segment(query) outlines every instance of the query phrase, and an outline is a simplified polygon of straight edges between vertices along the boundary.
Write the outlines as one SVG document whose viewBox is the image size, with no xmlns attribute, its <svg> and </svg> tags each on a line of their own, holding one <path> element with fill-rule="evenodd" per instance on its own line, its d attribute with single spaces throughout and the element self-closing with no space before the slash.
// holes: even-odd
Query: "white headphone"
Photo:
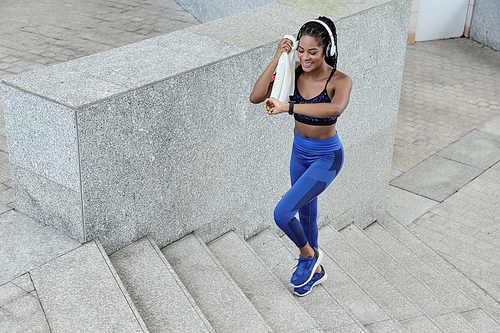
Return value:
<svg viewBox="0 0 500 333">
<path fill-rule="evenodd" d="M 330 43 L 326 48 L 326 53 L 325 51 L 326 56 L 332 57 L 335 55 L 336 51 L 335 42 L 334 37 L 328 25 L 324 22 L 320 20 L 311 20 L 307 22 L 302 26 L 310 22 L 315 22 L 319 23 L 324 26 L 330 37 L 331 42 Z"/>
</svg>

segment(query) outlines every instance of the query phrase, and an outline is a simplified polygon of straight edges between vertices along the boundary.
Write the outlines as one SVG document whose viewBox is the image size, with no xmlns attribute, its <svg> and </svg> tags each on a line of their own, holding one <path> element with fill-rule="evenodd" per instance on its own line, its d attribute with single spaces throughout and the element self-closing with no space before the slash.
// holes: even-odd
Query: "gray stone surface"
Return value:
<svg viewBox="0 0 500 333">
<path fill-rule="evenodd" d="M 334 259 L 343 270 L 349 273 L 356 282 L 372 297 L 377 300 L 380 305 L 393 319 L 402 320 L 415 317 L 422 314 L 421 310 L 417 309 L 406 297 L 386 280 L 384 276 L 380 273 L 364 259 L 344 240 L 340 234 L 329 226 L 326 226 L 319 231 L 319 242 L 327 255 Z"/>
<path fill-rule="evenodd" d="M 210 325 L 201 312 L 166 260 L 151 239 L 146 237 L 124 248 L 110 256 L 110 260 L 124 284 L 146 325 L 151 332 L 214 332 Z"/>
<path fill-rule="evenodd" d="M 490 296 L 467 277 L 438 254 L 414 235 L 411 231 L 404 227 L 396 221 L 391 219 L 381 220 L 381 224 L 389 230 L 393 234 L 407 247 L 451 283 L 461 292 L 490 316 L 496 320 L 500 320 L 500 304 Z"/>
<path fill-rule="evenodd" d="M 162 252 L 192 296 L 209 322 L 216 331 L 221 331 L 265 332 L 270 330 L 260 315 L 227 273 L 213 257 L 205 244 L 200 243 L 194 235 L 189 235 L 162 249 Z"/>
<path fill-rule="evenodd" d="M 408 225 L 416 220 L 430 210 L 436 206 L 438 202 L 431 200 L 419 195 L 401 189 L 394 186 L 390 186 L 388 191 L 387 212 L 398 221 L 404 225 Z"/>
<path fill-rule="evenodd" d="M 463 313 L 462 316 L 466 319 L 468 323 L 475 327 L 478 332 L 492 333 L 500 331 L 500 324 L 489 316 L 482 310 L 478 309 L 479 310 L 473 310 Z"/>
<path fill-rule="evenodd" d="M 48 225 L 83 243 L 85 240 L 85 228 L 82 218 L 81 192 L 72 190 L 37 174 L 24 169 L 13 164 L 11 166 L 13 177 L 12 183 L 14 184 L 12 189 L 15 200 L 16 211 L 26 214 L 38 222 Z"/>
<path fill-rule="evenodd" d="M 382 226 L 378 223 L 374 223 L 364 230 L 366 234 L 370 237 L 381 247 L 419 280 L 422 284 L 426 286 L 446 304 L 450 308 L 459 313 L 462 312 L 477 309 L 478 306 L 468 298 L 427 263 L 415 254 Z"/>
<path fill-rule="evenodd" d="M 274 332 L 319 332 L 320 330 L 307 312 L 299 305 L 291 294 L 258 258 L 248 245 L 233 232 L 230 232 L 208 244 L 211 251 L 215 254 L 227 271 L 267 322 Z"/>
<path fill-rule="evenodd" d="M 115 272 L 105 254 L 95 241 L 78 248 L 69 253 L 31 271 L 30 273 L 46 316 L 52 331 L 61 332 L 119 331 L 124 332 L 148 332 L 148 331 Z"/>
<path fill-rule="evenodd" d="M 245 224 L 245 238 L 272 224 L 272 208 L 286 190 L 289 152 L 293 122 L 285 116 L 271 117 L 264 114 L 261 106 L 249 105 L 248 96 L 256 79 L 275 52 L 276 43 L 286 33 L 297 31 L 308 15 L 300 3 L 289 2 L 256 9 L 256 13 L 268 11 L 264 18 L 285 10 L 291 19 L 275 23 L 269 34 L 259 34 L 269 26 L 256 24 L 251 15 L 238 14 L 227 19 L 149 39 L 68 62 L 5 79 L 4 90 L 25 91 L 28 100 L 33 93 L 56 107 L 75 111 L 76 119 L 63 121 L 64 126 L 76 125 L 78 144 L 73 149 L 79 157 L 66 159 L 80 167 L 76 179 L 81 181 L 82 231 L 60 228 L 79 240 L 87 241 L 99 236 L 107 252 L 111 253 L 147 234 L 152 234 L 162 247 L 203 226 L 214 231 L 211 225 L 246 206 L 235 226 Z M 402 72 L 410 0 L 384 1 L 377 0 L 356 4 L 327 4 L 325 10 L 330 11 L 342 31 L 340 68 L 358 82 L 353 92 L 352 104 L 338 123 L 346 149 L 359 143 L 352 156 L 365 157 L 374 150 L 367 140 L 377 138 L 379 168 L 370 168 L 372 174 L 364 174 L 366 180 L 363 191 L 350 192 L 360 198 L 326 217 L 339 224 L 358 219 L 361 225 L 367 225 L 384 212 L 387 186 L 379 186 L 388 176 Z M 361 35 L 370 46 L 366 48 L 349 42 Z M 29 194 L 33 183 L 23 184 L 19 178 L 16 185 Z M 370 33 L 383 30 L 379 44 L 373 43 Z M 46 210 L 39 220 L 59 214 Z M 27 160 L 23 165 L 35 162 L 28 155 L 14 160 Z M 356 180 L 348 179 L 349 191 L 356 185 Z M 45 191 L 36 187 L 37 198 Z M 49 207 L 49 203 L 41 201 L 40 206 Z M 359 161 L 350 165 L 367 165 Z M 246 36 L 257 36 L 245 42 Z M 20 111 L 23 102 L 15 105 Z M 41 211 L 25 209 L 26 213 Z M 253 153 L 259 145 L 259 155 Z M 272 168 L 280 173 L 267 172 Z M 374 118 L 369 125 L 366 118 Z M 50 178 L 63 186 L 68 185 Z M 52 111 L 43 112 L 48 117 Z"/>
<path fill-rule="evenodd" d="M 49 333 L 50 331 L 46 318 L 36 295 L 31 294 L 12 283 L 7 283 L 0 286 L 0 333 L 21 332 Z"/>
<path fill-rule="evenodd" d="M 297 297 L 297 301 L 310 315 L 323 330 L 334 332 L 343 332 L 345 327 L 350 327 L 358 324 L 358 332 L 363 332 L 362 326 L 324 289 L 322 285 L 314 287 L 313 292 L 306 297 Z M 294 259 L 298 253 L 293 253 L 286 248 L 285 244 L 268 230 L 264 230 L 257 235 L 249 239 L 248 242 L 252 248 L 279 279 L 282 284 L 292 293 L 293 289 L 289 283 L 293 269 Z M 328 280 L 330 272 L 328 266 L 327 275 Z"/>
<path fill-rule="evenodd" d="M 385 321 L 369 325 L 368 328 L 372 333 L 384 333 L 388 332 L 395 333 L 403 333 L 405 332 L 401 326 L 397 321 L 392 320 L 388 320 L 386 321 Z"/>
<path fill-rule="evenodd" d="M 430 333 L 439 333 L 443 332 L 426 316 L 418 316 L 418 317 L 407 319 L 400 322 L 406 332 L 415 333 L 424 331 Z"/>
<path fill-rule="evenodd" d="M 442 201 L 457 191 L 466 184 L 483 172 L 483 169 L 481 169 L 450 160 L 439 156 L 434 155 L 429 158 L 409 171 L 390 182 L 391 185 L 398 187 L 436 201 Z"/>
<path fill-rule="evenodd" d="M 471 38 L 496 50 L 500 51 L 500 9 L 498 3 L 494 0 L 476 0 L 474 4 L 474 10 L 472 18 L 470 34 Z"/>
<path fill-rule="evenodd" d="M 343 305 L 347 307 L 352 314 L 365 326 L 384 321 L 389 320 L 389 316 L 374 299 L 355 282 L 352 277 L 337 264 L 331 257 L 326 255 L 322 260 L 322 265 L 328 269 L 328 279 L 322 285 L 324 289 Z M 287 246 L 290 251 L 297 251 L 296 245 L 284 234 L 281 238 Z"/>
<path fill-rule="evenodd" d="M 4 107 L 5 126 L 8 134 L 10 164 L 14 164 L 48 179 L 74 191 L 80 191 L 77 140 L 77 132 L 74 111 L 61 105 L 55 105 L 42 98 L 2 85 L 2 92 Z"/>
<path fill-rule="evenodd" d="M 341 232 L 341 234 L 357 252 L 372 264 L 378 271 L 382 275 L 413 304 L 425 315 L 432 317 L 438 315 L 448 313 L 452 310 L 444 303 L 424 284 L 419 281 L 408 271 L 398 263 L 357 227 L 354 225 L 344 228 Z"/>
<path fill-rule="evenodd" d="M 496 135 L 496 136 L 500 136 L 500 116 L 498 116 L 494 118 L 478 127 L 479 130 Z"/>
<path fill-rule="evenodd" d="M 0 284 L 10 281 L 39 266 L 72 250 L 81 244 L 65 236 L 53 229 L 38 223 L 23 214 L 14 211 L 10 211 L 0 215 L 0 228 L 1 232 L 0 245 Z"/>
<path fill-rule="evenodd" d="M 444 332 L 448 332 L 451 333 L 455 332 L 470 333 L 478 332 L 471 326 L 467 322 L 463 317 L 455 313 L 447 313 L 449 314 L 444 314 L 433 318 L 433 322 Z"/>
<path fill-rule="evenodd" d="M 480 131 L 474 130 L 456 142 L 439 151 L 436 155 L 481 169 L 487 169 L 500 160 L 500 136 L 498 136 Z"/>
<path fill-rule="evenodd" d="M 242 0 L 234 0 L 236 1 L 225 0 L 216 2 L 204 0 L 187 1 L 185 0 L 177 0 L 175 1 L 188 11 L 201 22 L 206 22 L 221 18 L 227 17 L 240 12 L 244 12 L 262 6 L 274 3 L 280 0 L 259 0 L 250 2 Z"/>
</svg>

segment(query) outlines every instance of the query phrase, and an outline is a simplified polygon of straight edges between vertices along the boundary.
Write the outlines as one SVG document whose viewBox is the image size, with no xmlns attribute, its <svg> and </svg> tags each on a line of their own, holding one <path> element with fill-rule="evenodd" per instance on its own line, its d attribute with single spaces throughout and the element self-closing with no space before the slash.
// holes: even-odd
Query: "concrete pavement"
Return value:
<svg viewBox="0 0 500 333">
<path fill-rule="evenodd" d="M 452 39 L 418 43 L 407 47 L 407 51 L 395 142 L 388 210 L 389 215 L 405 225 L 422 240 L 498 301 L 500 301 L 500 267 L 496 259 L 500 249 L 500 53 L 468 39 Z M 0 3 L 2 15 L 0 23 L 0 79 L 23 72 L 54 64 L 170 32 L 200 23 L 173 1 L 135 1 L 131 0 L 113 1 L 96 0 L 83 3 L 76 0 L 61 3 L 50 0 L 19 3 L 11 0 Z M 12 282 L 0 286 L 0 315 L 22 311 L 22 307 L 17 308 L 12 304 L 31 304 L 36 315 L 33 320 L 44 320 L 28 275 L 24 275 Z M 13 209 L 13 203 L 3 110 L 0 103 L 0 218 Z"/>
</svg>

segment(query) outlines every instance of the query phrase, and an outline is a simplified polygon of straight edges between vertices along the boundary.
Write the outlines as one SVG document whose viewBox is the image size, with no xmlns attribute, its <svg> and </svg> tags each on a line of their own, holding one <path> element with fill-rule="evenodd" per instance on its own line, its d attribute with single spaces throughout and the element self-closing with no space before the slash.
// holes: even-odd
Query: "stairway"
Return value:
<svg viewBox="0 0 500 333">
<path fill-rule="evenodd" d="M 51 332 L 273 332 L 406 333 L 439 332 L 443 333 L 500 332 L 500 305 L 455 268 L 395 220 L 389 219 L 374 223 L 363 230 L 351 224 L 339 232 L 328 225 L 320 229 L 319 242 L 324 254 L 322 264 L 329 278 L 306 297 L 295 297 L 289 283 L 298 251 L 286 237 L 278 237 L 267 229 L 245 241 L 232 231 L 207 244 L 192 233 L 160 250 L 151 237 L 146 237 L 107 257 L 97 240 L 82 246 L 30 272 L 31 277 Z"/>
</svg>

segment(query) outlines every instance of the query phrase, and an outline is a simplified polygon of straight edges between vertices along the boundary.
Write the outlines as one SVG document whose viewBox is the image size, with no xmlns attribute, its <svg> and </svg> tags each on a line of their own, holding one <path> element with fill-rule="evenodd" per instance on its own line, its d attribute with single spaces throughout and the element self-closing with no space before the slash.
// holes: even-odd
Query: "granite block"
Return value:
<svg viewBox="0 0 500 333">
<path fill-rule="evenodd" d="M 101 251 L 95 242 L 91 242 L 30 272 L 41 303 L 52 331 L 79 331 L 83 332 L 98 331 L 143 332 L 147 331 L 141 324 L 139 318 L 132 308 L 124 294 L 125 290 L 121 288 L 118 277 L 114 274 Z"/>
<path fill-rule="evenodd" d="M 481 169 L 487 169 L 500 160 L 500 136 L 475 130 L 438 152 L 437 155 L 455 161 Z"/>
<path fill-rule="evenodd" d="M 173 271 L 159 250 L 155 248 L 151 240 L 146 237 L 110 255 L 110 260 L 118 273 L 149 330 L 156 332 L 214 332 L 199 310 L 191 304 L 192 299 L 187 297 L 184 289 L 173 275 Z"/>
<path fill-rule="evenodd" d="M 387 332 L 396 333 L 403 333 L 405 332 L 401 326 L 397 321 L 391 320 L 385 320 L 387 321 L 383 321 L 369 325 L 368 328 L 371 333 L 383 333 Z"/>
<path fill-rule="evenodd" d="M 217 257 L 220 262 L 266 321 L 274 332 L 319 332 L 318 328 L 308 313 L 298 304 L 294 298 L 278 280 L 258 258 L 248 245 L 235 234 L 230 232 L 207 245 Z M 232 251 L 227 251 L 227 249 L 232 249 Z M 259 281 L 258 285 L 254 281 Z"/>
<path fill-rule="evenodd" d="M 301 9 L 279 2 L 262 7 L 249 11 L 243 12 L 227 17 L 218 19 L 199 25 L 186 28 L 187 31 L 206 36 L 237 45 L 241 47 L 254 49 L 269 45 L 270 42 L 277 42 L 282 39 L 285 35 L 292 35 L 296 36 L 303 23 L 310 19 L 317 17 L 314 12 L 301 10 Z M 272 56 L 275 54 L 277 45 L 274 45 Z M 280 17 L 280 21 L 277 25 L 276 17 Z"/>
<path fill-rule="evenodd" d="M 494 0 L 475 0 L 470 32 L 470 38 L 488 46 L 500 52 L 500 11 L 498 7 L 498 3 Z"/>
<path fill-rule="evenodd" d="M 34 291 L 34 287 L 30 277 L 29 273 L 26 273 L 11 281 L 15 285 L 29 293 L 30 292 Z"/>
<path fill-rule="evenodd" d="M 500 331 L 500 324 L 496 321 L 482 309 L 477 309 L 466 312 L 462 313 L 461 312 L 461 316 L 473 327 L 479 332 L 492 333 Z"/>
<path fill-rule="evenodd" d="M 80 191 L 77 139 L 77 133 L 74 110 L 52 103 L 43 98 L 26 93 L 2 84 L 2 91 L 4 106 L 4 113 L 9 149 L 10 162 L 70 189 L 74 191 Z M 55 91 L 54 87 L 50 87 Z"/>
<path fill-rule="evenodd" d="M 265 332 L 269 330 L 262 318 L 227 273 L 213 257 L 209 249 L 193 235 L 189 235 L 161 250 L 206 317 L 216 331 L 233 332 L 237 331 L 250 332 Z"/>
<path fill-rule="evenodd" d="M 164 80 L 206 65 L 223 60 L 244 52 L 247 49 L 206 37 L 181 30 L 96 54 L 5 79 L 4 84 L 28 91 L 72 108 L 78 108 L 113 96 L 122 93 Z"/>
<path fill-rule="evenodd" d="M 11 163 L 13 191 L 16 210 L 29 216 L 38 222 L 48 225 L 73 238 L 82 243 L 85 241 L 85 228 L 83 218 L 81 196 L 80 191 L 75 191 L 39 175 Z"/>
<path fill-rule="evenodd" d="M 60 256 L 72 250 L 80 245 L 77 241 L 65 236 L 54 230 L 34 221 L 25 215 L 13 210 L 0 215 L 0 228 L 2 231 L 2 237 L 0 241 L 0 285 L 19 277 L 30 270 L 35 268 L 44 263 Z M 29 288 L 26 284 L 16 280 L 16 284 L 20 287 Z"/>
<path fill-rule="evenodd" d="M 344 165 L 338 176 L 320 197 L 319 210 L 324 212 L 324 221 L 319 221 L 320 226 L 331 222 L 337 230 L 353 222 L 361 227 L 365 227 L 385 214 L 387 200 L 386 199 L 389 188 L 388 182 L 390 175 L 390 168 L 392 156 L 392 145 L 394 138 L 395 125 L 393 125 L 345 149 Z M 338 131 L 341 141 L 343 140 L 343 132 Z"/>
<path fill-rule="evenodd" d="M 434 155 L 397 178 L 391 181 L 391 185 L 395 186 L 400 188 L 420 195 L 436 201 L 442 201 L 457 191 L 466 184 L 483 172 L 484 170 L 457 162 L 435 155 Z"/>
<path fill-rule="evenodd" d="M 186 1 L 188 0 L 177 0 L 175 1 L 200 21 L 203 23 L 233 15 L 242 12 L 248 11 L 252 9 L 274 3 L 280 0 L 258 0 L 250 2 L 243 0 L 224 0 L 216 2 L 204 0 Z"/>
</svg>

